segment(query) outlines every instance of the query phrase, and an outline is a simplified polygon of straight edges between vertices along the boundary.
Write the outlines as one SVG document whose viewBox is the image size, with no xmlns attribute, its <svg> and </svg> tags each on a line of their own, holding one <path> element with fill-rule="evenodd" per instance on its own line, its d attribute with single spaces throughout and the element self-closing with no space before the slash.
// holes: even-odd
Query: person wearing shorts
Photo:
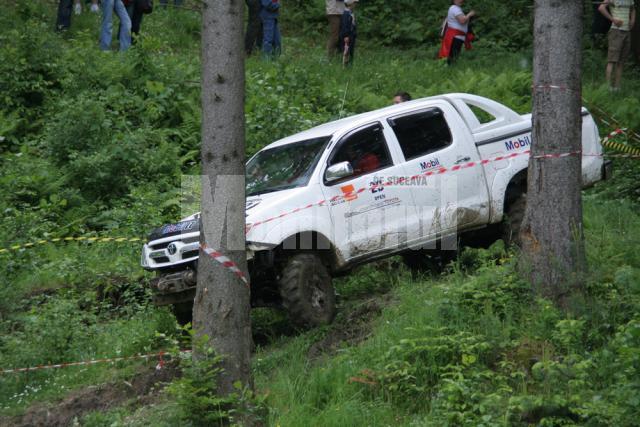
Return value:
<svg viewBox="0 0 640 427">
<path fill-rule="evenodd" d="M 615 91 L 619 90 L 624 63 L 630 54 L 631 46 L 631 30 L 635 23 L 635 13 L 634 0 L 605 0 L 598 8 L 600 13 L 613 23 L 608 35 L 608 47 L 606 77 L 611 89 Z"/>
</svg>

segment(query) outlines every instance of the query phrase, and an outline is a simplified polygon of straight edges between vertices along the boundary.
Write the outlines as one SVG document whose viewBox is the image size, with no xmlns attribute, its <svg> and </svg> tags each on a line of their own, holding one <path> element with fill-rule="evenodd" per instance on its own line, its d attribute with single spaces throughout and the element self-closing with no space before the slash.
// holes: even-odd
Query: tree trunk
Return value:
<svg viewBox="0 0 640 427">
<path fill-rule="evenodd" d="M 244 238 L 245 215 L 244 160 L 244 94 L 243 1 L 205 0 L 203 4 L 202 55 L 202 177 L 201 242 L 227 256 L 242 271 L 247 271 Z M 211 347 L 224 358 L 220 366 L 224 370 L 216 382 L 219 395 L 227 395 L 235 391 L 234 385 L 237 381 L 252 388 L 250 361 L 252 341 L 250 319 L 250 288 L 227 268 L 206 254 L 201 248 L 198 269 L 197 288 L 193 312 L 193 326 L 197 336 L 207 335 Z M 197 359 L 201 354 L 194 344 L 194 354 Z"/>
<path fill-rule="evenodd" d="M 527 207 L 521 230 L 522 249 L 523 253 L 521 268 L 529 278 L 536 293 L 564 306 L 571 291 L 581 286 L 580 274 L 584 268 L 584 241 L 582 225 L 581 176 L 581 155 L 574 155 L 557 158 L 535 158 L 537 156 L 581 151 L 581 78 L 582 50 L 581 46 L 583 6 L 581 0 L 535 0 L 534 33 L 533 108 L 533 133 L 532 156 L 529 161 L 528 178 Z"/>
</svg>

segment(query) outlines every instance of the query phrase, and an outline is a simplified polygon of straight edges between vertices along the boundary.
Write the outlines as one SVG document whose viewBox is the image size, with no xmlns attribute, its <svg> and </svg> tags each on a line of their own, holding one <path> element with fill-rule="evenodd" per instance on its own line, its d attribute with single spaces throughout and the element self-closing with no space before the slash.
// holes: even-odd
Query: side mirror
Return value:
<svg viewBox="0 0 640 427">
<path fill-rule="evenodd" d="M 350 176 L 354 174 L 353 166 L 347 161 L 343 161 L 345 162 L 338 163 L 328 167 L 325 173 L 325 178 L 326 182 L 333 182 L 342 178 Z"/>
</svg>

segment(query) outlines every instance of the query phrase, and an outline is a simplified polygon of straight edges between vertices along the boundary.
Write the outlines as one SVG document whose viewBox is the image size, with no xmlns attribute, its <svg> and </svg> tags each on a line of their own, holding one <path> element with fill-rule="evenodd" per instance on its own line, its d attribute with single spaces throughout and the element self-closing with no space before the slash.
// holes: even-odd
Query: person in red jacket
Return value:
<svg viewBox="0 0 640 427">
<path fill-rule="evenodd" d="M 469 22 L 477 14 L 473 10 L 466 14 L 463 12 L 462 7 L 464 0 L 452 0 L 452 4 L 448 11 L 441 47 L 439 54 L 439 58 L 447 58 L 448 63 L 452 64 L 460 54 L 463 43 L 466 49 L 471 49 L 471 43 L 474 38 L 473 33 L 469 31 Z"/>
</svg>

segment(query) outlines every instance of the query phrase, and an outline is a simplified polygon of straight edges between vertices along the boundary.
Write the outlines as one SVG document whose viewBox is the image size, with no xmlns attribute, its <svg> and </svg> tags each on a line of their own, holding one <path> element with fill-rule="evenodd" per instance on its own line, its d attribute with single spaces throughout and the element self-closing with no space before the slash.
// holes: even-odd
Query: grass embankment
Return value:
<svg viewBox="0 0 640 427">
<path fill-rule="evenodd" d="M 635 163 L 626 161 L 618 178 L 591 193 L 585 213 L 591 269 L 586 294 L 568 317 L 532 297 L 512 272 L 512 260 L 499 250 L 467 252 L 446 277 L 412 281 L 409 274 L 397 266 L 364 268 L 339 284 L 344 300 L 337 325 L 362 324 L 341 338 L 335 327 L 290 337 L 282 319 L 269 312 L 257 313 L 255 328 L 266 343 L 255 356 L 257 391 L 266 397 L 271 425 L 363 425 L 453 423 L 485 424 L 535 420 L 544 415 L 581 422 L 588 416 L 597 422 L 626 424 L 637 405 L 637 310 L 638 256 L 633 249 L 638 240 L 636 206 L 616 199 L 638 200 Z M 141 237 L 154 226 L 181 216 L 181 176 L 199 173 L 199 14 L 186 10 L 151 14 L 142 25 L 146 37 L 125 55 L 97 51 L 97 16 L 76 16 L 70 33 L 53 34 L 53 5 L 35 0 L 7 8 L 0 18 L 0 82 L 5 102 L 0 108 L 0 209 L 1 247 L 32 242 L 48 237 L 89 235 Z M 153 307 L 142 285 L 151 277 L 138 267 L 138 244 L 89 244 L 73 242 L 26 249 L 0 255 L 0 367 L 22 367 L 155 351 L 180 335 L 168 310 Z M 451 69 L 432 59 L 435 46 L 404 50 L 380 47 L 364 39 L 352 70 L 325 62 L 323 44 L 308 37 L 285 34 L 285 53 L 277 63 L 247 60 L 247 155 L 278 138 L 332 119 L 385 106 L 399 88 L 419 97 L 454 91 L 470 92 L 496 99 L 520 112 L 529 112 L 531 101 L 530 52 L 514 53 L 483 48 L 482 42 Z M 34 402 L 56 401 L 75 389 L 116 379 L 130 379 L 141 364 L 124 363 L 0 376 L 0 407 L 3 414 L 19 413 Z M 621 124 L 638 130 L 640 81 L 628 73 L 620 96 L 612 98 L 602 82 L 603 53 L 586 51 L 584 97 L 619 118 Z M 156 409 L 145 408 L 133 416 L 130 406 L 91 416 L 82 422 L 91 425 L 131 422 L 179 423 L 176 405 L 166 402 Z M 386 305 L 370 336 L 358 346 L 373 316 L 355 313 L 377 312 Z M 336 352 L 322 353 L 343 338 L 348 345 Z M 382 303 L 377 296 L 388 288 L 393 304 Z M 601 125 L 601 133 L 613 130 Z"/>
<path fill-rule="evenodd" d="M 533 296 L 528 285 L 513 272 L 517 257 L 505 252 L 500 241 L 488 249 L 468 249 L 439 276 L 413 277 L 396 259 L 360 269 L 353 275 L 337 282 L 343 302 L 335 325 L 292 336 L 284 320 L 263 312 L 256 319 L 256 328 L 273 332 L 274 336 L 253 355 L 256 390 L 268 411 L 267 424 L 276 426 L 501 425 L 634 425 L 638 410 L 640 339 L 640 256 L 636 250 L 640 241 L 640 218 L 634 205 L 627 202 L 601 202 L 588 195 L 585 204 L 586 239 L 590 271 L 584 282 L 584 294 L 573 299 L 569 313 L 560 312 L 548 301 Z M 180 422 L 178 405 L 170 399 L 160 399 L 155 406 L 91 414 L 85 420 L 89 425 L 174 425 Z"/>
<path fill-rule="evenodd" d="M 590 272 L 585 281 L 585 294 L 574 299 L 570 313 L 561 313 L 547 301 L 534 298 L 527 283 L 522 282 L 514 272 L 515 257 L 507 256 L 498 244 L 487 250 L 466 250 L 443 277 L 413 281 L 396 271 L 379 273 L 372 283 L 395 282 L 392 293 L 396 302 L 385 309 L 377 321 L 372 336 L 359 346 L 347 347 L 321 360 L 308 360 L 308 347 L 317 337 L 317 332 L 294 338 L 278 349 L 266 348 L 256 354 L 255 367 L 259 391 L 268 394 L 271 425 L 293 426 L 446 425 L 516 425 L 529 423 L 543 425 L 633 425 L 638 412 L 640 324 L 640 256 L 638 252 L 640 219 L 634 206 L 620 201 L 603 203 L 589 198 L 585 205 L 585 221 Z"/>
</svg>

